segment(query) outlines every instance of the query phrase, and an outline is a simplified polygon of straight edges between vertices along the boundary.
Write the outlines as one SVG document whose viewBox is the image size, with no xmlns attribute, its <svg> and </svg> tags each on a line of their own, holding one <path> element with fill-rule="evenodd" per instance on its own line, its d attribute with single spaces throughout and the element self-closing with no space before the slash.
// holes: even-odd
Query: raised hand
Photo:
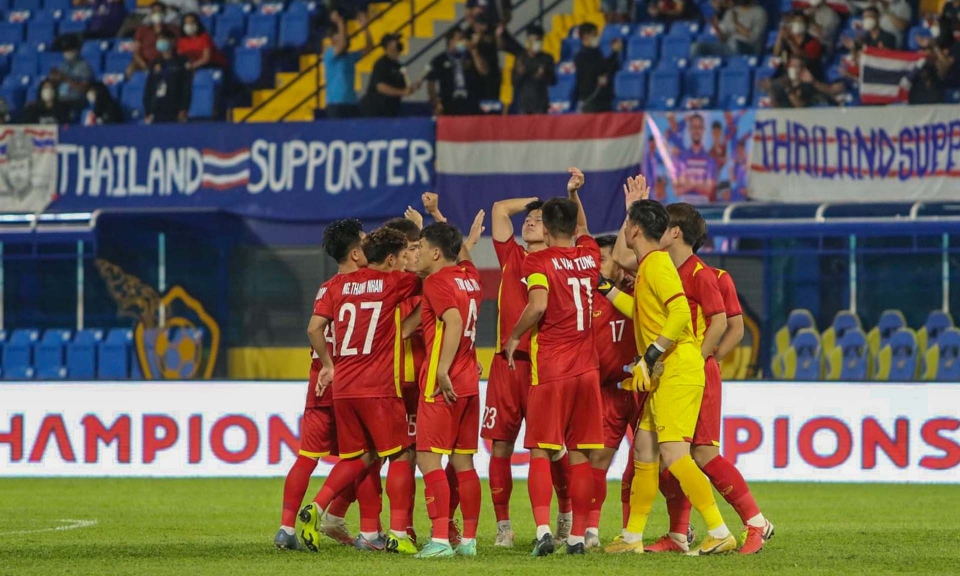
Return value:
<svg viewBox="0 0 960 576">
<path fill-rule="evenodd" d="M 421 197 L 424 209 L 428 214 L 432 214 L 438 210 L 438 205 L 439 197 L 436 193 L 427 191 L 423 193 Z"/>
<path fill-rule="evenodd" d="M 423 218 L 421 214 L 415 209 L 410 206 L 408 206 L 404 213 L 404 217 L 409 220 L 415 223 L 419 229 L 423 229 Z"/>
<path fill-rule="evenodd" d="M 583 172 L 578 167 L 569 167 L 568 171 L 571 175 L 567 185 L 567 190 L 569 194 L 577 191 L 584 185 L 585 180 Z"/>
<path fill-rule="evenodd" d="M 649 199 L 650 195 L 650 190 L 643 175 L 637 175 L 636 177 L 628 178 L 627 182 L 623 187 L 627 210 L 636 201 Z"/>
<path fill-rule="evenodd" d="M 485 216 L 485 210 L 480 210 L 475 217 L 470 229 L 468 236 L 465 238 L 464 243 L 469 251 L 476 245 L 485 229 L 483 223 Z"/>
</svg>

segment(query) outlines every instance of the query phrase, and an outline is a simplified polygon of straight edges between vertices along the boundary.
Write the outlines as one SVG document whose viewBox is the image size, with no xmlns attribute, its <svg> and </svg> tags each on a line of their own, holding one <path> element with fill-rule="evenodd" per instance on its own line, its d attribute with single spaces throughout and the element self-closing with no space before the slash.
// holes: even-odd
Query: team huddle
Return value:
<svg viewBox="0 0 960 576">
<path fill-rule="evenodd" d="M 492 443 L 488 480 L 498 526 L 495 546 L 513 547 L 515 538 L 510 519 L 513 448 L 525 422 L 524 447 L 530 451 L 528 490 L 537 529 L 531 555 L 544 557 L 562 547 L 572 555 L 600 546 L 599 521 L 607 490 L 607 471 L 627 431 L 634 430 L 633 466 L 628 466 L 622 481 L 623 531 L 603 550 L 608 553 L 680 552 L 696 555 L 758 552 L 773 533 L 739 471 L 719 453 L 721 383 L 719 362 L 743 337 L 742 312 L 730 274 L 708 266 L 694 254 L 706 238 L 706 221 L 689 203 L 663 206 L 651 199 L 644 177 L 630 178 L 624 187 L 627 217 L 618 235 L 590 237 L 580 196 L 584 175 L 573 167 L 565 198 L 521 198 L 496 202 L 491 211 L 492 237 L 502 273 L 498 296 L 497 349 L 492 361 L 482 417 L 475 338 L 482 286 L 470 254 L 484 229 L 485 212 L 478 213 L 466 238 L 440 214 L 435 193 L 423 194 L 424 210 L 437 221 L 426 226 L 414 209 L 367 235 L 357 219 L 338 220 L 324 229 L 323 248 L 338 263 L 338 273 L 319 288 L 308 330 L 313 359 L 301 430 L 301 450 L 285 481 L 281 527 L 274 540 L 277 548 L 318 550 L 321 535 L 362 550 L 413 554 L 421 558 L 475 555 L 482 491 L 473 460 L 480 436 Z M 668 533 L 645 547 L 642 534 L 658 490 L 665 496 L 671 525 Z M 421 549 L 413 525 L 416 467 L 423 475 L 431 535 Z M 312 502 L 300 508 L 317 460 L 333 453 L 340 457 Z M 725 525 L 715 501 L 711 483 L 736 511 L 745 525 L 740 543 Z M 385 486 L 390 504 L 389 529 L 381 526 L 381 465 L 389 460 Z M 689 520 L 692 507 L 703 516 L 708 532 L 696 547 Z M 354 500 L 359 505 L 360 531 L 354 538 L 343 518 Z M 521 234 L 526 248 L 517 242 L 511 217 L 526 214 Z M 551 527 L 550 510 L 554 491 L 560 506 L 555 530 Z M 459 507 L 464 524 L 453 521 Z"/>
</svg>

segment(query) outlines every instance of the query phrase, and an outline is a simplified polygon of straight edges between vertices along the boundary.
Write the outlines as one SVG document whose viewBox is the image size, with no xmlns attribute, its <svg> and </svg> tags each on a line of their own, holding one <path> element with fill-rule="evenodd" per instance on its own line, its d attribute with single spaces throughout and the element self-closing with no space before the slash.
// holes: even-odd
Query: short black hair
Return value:
<svg viewBox="0 0 960 576">
<path fill-rule="evenodd" d="M 876 7 L 870 6 L 863 10 L 862 16 L 865 16 L 867 12 L 872 12 L 877 16 L 879 16 L 879 11 Z"/>
<path fill-rule="evenodd" d="M 669 221 L 668 215 L 664 207 L 659 202 L 647 199 L 635 201 L 629 208 L 628 213 L 628 218 L 632 224 L 638 225 L 642 228 L 644 237 L 653 241 L 659 241 L 663 235 L 667 228 Z"/>
<path fill-rule="evenodd" d="M 378 264 L 382 263 L 391 255 L 399 257 L 401 253 L 407 246 L 407 239 L 402 233 L 394 229 L 383 227 L 366 236 L 362 244 L 363 251 L 369 264 Z"/>
<path fill-rule="evenodd" d="M 544 202 L 539 200 L 534 200 L 526 204 L 524 208 L 527 214 L 533 211 L 538 210 L 542 210 L 543 206 L 544 206 Z"/>
<path fill-rule="evenodd" d="M 588 35 L 596 34 L 599 30 L 595 24 L 588 22 L 584 23 L 579 25 L 578 29 L 578 33 L 580 37 Z"/>
<path fill-rule="evenodd" d="M 595 240 L 600 248 L 610 247 L 612 249 L 616 242 L 617 236 L 612 234 L 603 235 L 597 236 L 596 235 Z"/>
<path fill-rule="evenodd" d="M 722 129 L 722 127 L 723 127 L 721 122 L 717 120 L 716 120 L 712 122 L 711 127 L 713 129 Z"/>
<path fill-rule="evenodd" d="M 463 241 L 463 236 L 459 229 L 454 225 L 444 222 L 436 222 L 425 227 L 420 233 L 420 238 L 425 239 L 431 246 L 440 248 L 444 258 L 450 261 L 456 261 L 461 249 Z"/>
<path fill-rule="evenodd" d="M 545 35 L 544 29 L 540 26 L 536 24 L 531 24 L 526 27 L 525 31 L 527 36 L 535 36 L 541 38 L 543 38 Z"/>
<path fill-rule="evenodd" d="M 456 27 L 452 27 L 446 32 L 444 36 L 447 43 L 454 39 L 458 33 L 463 35 L 463 31 Z"/>
<path fill-rule="evenodd" d="M 705 219 L 694 206 L 688 203 L 674 203 L 666 207 L 670 227 L 678 227 L 682 234 L 684 243 L 692 247 L 694 246 L 706 236 L 707 227 Z"/>
<path fill-rule="evenodd" d="M 337 220 L 326 226 L 323 232 L 322 246 L 327 254 L 339 263 L 343 263 L 351 250 L 359 246 L 361 242 L 362 224 L 359 219 L 351 218 Z"/>
<path fill-rule="evenodd" d="M 543 204 L 542 211 L 543 226 L 552 235 L 572 236 L 576 231 L 579 207 L 576 202 L 568 198 L 552 198 Z"/>
<path fill-rule="evenodd" d="M 385 228 L 390 228 L 401 232 L 406 238 L 408 242 L 417 242 L 421 236 L 420 228 L 412 221 L 406 218 L 399 217 L 386 221 L 383 226 Z"/>
<path fill-rule="evenodd" d="M 381 39 L 380 46 L 385 49 L 390 43 L 395 42 L 401 42 L 401 36 L 394 34 L 385 34 Z"/>
</svg>

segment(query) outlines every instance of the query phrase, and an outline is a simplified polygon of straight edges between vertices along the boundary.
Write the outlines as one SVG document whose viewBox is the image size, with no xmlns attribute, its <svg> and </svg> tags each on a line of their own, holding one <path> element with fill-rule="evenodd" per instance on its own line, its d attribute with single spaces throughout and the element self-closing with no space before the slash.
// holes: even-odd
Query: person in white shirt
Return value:
<svg viewBox="0 0 960 576">
<path fill-rule="evenodd" d="M 806 11 L 807 16 L 811 24 L 809 32 L 818 39 L 826 51 L 832 53 L 835 45 L 836 37 L 840 22 L 839 16 L 834 9 L 829 6 L 825 0 L 808 0 L 809 7 Z"/>
</svg>

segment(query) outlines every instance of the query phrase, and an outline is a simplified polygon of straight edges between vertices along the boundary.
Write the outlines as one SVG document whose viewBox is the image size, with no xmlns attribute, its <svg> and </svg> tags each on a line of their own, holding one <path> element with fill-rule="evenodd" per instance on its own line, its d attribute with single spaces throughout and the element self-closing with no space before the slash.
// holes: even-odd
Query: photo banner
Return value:
<svg viewBox="0 0 960 576">
<path fill-rule="evenodd" d="M 0 213 L 33 213 L 43 211 L 56 195 L 57 173 L 57 155 L 58 129 L 54 126 L 35 125 L 37 126 L 4 126 L 0 132 Z"/>
<path fill-rule="evenodd" d="M 957 199 L 957 186 L 960 181 L 960 118 L 956 106 L 933 106 L 908 106 L 884 108 L 867 107 L 843 109 L 761 110 L 757 112 L 750 161 L 750 187 L 752 200 L 803 203 L 833 201 L 862 202 L 933 200 Z"/>
<path fill-rule="evenodd" d="M 381 219 L 402 215 L 407 206 L 419 203 L 421 193 L 431 188 L 434 178 L 434 122 L 429 119 L 401 119 L 393 120 L 359 120 L 272 124 L 165 124 L 150 126 L 110 126 L 62 129 L 59 147 L 59 197 L 52 207 L 58 211 L 91 211 L 104 208 L 217 208 L 247 216 L 281 220 L 323 222 L 345 217 Z"/>
<path fill-rule="evenodd" d="M 647 115 L 644 153 L 642 171 L 651 187 L 651 197 L 663 203 L 684 202 L 700 205 L 704 204 L 737 202 L 749 199 L 748 184 L 748 171 L 754 114 L 753 110 L 725 111 L 709 111 L 697 110 L 677 113 L 652 113 Z"/>
</svg>

